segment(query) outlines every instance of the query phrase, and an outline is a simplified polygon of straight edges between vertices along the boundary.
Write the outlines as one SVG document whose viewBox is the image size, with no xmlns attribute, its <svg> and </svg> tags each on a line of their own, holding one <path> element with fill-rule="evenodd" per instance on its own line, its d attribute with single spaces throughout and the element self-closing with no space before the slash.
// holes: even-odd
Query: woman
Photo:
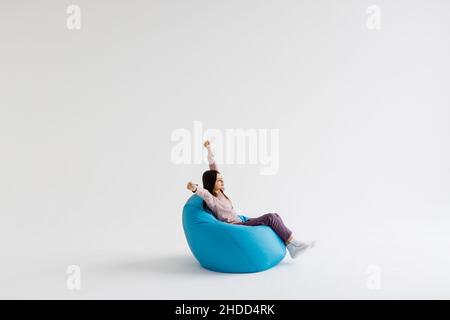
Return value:
<svg viewBox="0 0 450 320">
<path fill-rule="evenodd" d="M 243 223 L 238 216 L 230 200 L 224 193 L 224 181 L 222 176 L 218 170 L 211 147 L 210 141 L 206 139 L 204 146 L 208 152 L 208 160 L 210 170 L 204 172 L 202 178 L 203 188 L 189 181 L 186 188 L 204 199 L 203 205 L 206 210 L 213 212 L 217 219 L 229 223 L 249 226 L 266 225 L 271 227 L 285 243 L 289 253 L 292 258 L 296 258 L 301 253 L 314 246 L 314 241 L 308 243 L 299 241 L 294 238 L 293 234 L 284 224 L 281 217 L 276 213 L 268 213 L 256 218 L 251 218 Z"/>
</svg>

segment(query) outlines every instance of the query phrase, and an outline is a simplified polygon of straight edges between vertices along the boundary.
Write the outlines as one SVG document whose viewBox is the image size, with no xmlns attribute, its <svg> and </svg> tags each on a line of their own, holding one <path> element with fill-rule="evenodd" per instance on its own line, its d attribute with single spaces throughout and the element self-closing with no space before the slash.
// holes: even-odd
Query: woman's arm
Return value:
<svg viewBox="0 0 450 320">
<path fill-rule="evenodd" d="M 215 197 L 207 190 L 203 188 L 198 186 L 198 185 L 191 182 L 188 182 L 187 187 L 187 189 L 191 191 L 201 197 L 212 211 L 215 212 Z"/>
<path fill-rule="evenodd" d="M 218 171 L 217 165 L 215 160 L 214 158 L 214 154 L 211 148 L 211 144 L 209 140 L 206 140 L 204 143 L 204 147 L 207 149 L 208 153 L 208 158 L 209 168 L 210 170 L 214 170 Z"/>
</svg>

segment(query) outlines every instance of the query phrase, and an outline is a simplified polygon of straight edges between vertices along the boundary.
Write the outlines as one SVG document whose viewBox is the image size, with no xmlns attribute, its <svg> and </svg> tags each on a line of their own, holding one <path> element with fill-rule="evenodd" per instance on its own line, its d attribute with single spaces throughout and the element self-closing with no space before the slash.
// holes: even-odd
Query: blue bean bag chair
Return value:
<svg viewBox="0 0 450 320">
<path fill-rule="evenodd" d="M 223 222 L 217 219 L 211 212 L 204 210 L 202 198 L 194 194 L 188 200 L 183 209 L 183 216 L 182 220 L 184 232 L 189 246 L 194 256 L 203 267 L 210 270 L 229 273 L 246 273 L 263 271 L 276 265 L 285 257 L 286 249 L 284 242 L 269 226 L 252 226 L 236 225 Z M 239 218 L 243 221 L 249 220 L 247 216 L 239 215 Z"/>
</svg>

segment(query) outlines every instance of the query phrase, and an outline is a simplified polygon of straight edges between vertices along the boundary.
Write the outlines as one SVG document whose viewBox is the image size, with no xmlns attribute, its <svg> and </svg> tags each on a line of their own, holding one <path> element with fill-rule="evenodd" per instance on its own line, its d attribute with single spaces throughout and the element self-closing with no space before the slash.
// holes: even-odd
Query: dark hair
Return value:
<svg viewBox="0 0 450 320">
<path fill-rule="evenodd" d="M 216 196 L 214 193 L 214 186 L 216 182 L 217 178 L 217 176 L 220 172 L 216 170 L 208 170 L 203 173 L 202 180 L 203 184 L 203 188 L 207 190 L 214 196 Z M 215 216 L 216 216 L 214 212 L 208 207 L 206 202 L 204 200 L 203 202 L 203 208 L 207 211 L 211 213 Z M 230 199 L 225 195 L 226 194 L 222 191 L 221 191 L 228 200 Z"/>
</svg>

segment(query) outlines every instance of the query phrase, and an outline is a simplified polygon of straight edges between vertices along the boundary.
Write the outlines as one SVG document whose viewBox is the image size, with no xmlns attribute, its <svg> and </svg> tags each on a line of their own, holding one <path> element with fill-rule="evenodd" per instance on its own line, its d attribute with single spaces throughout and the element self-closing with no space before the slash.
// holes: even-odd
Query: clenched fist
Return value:
<svg viewBox="0 0 450 320">
<path fill-rule="evenodd" d="M 197 184 L 191 183 L 193 182 L 188 182 L 187 187 L 187 189 L 193 192 L 195 192 L 197 189 Z"/>
</svg>

